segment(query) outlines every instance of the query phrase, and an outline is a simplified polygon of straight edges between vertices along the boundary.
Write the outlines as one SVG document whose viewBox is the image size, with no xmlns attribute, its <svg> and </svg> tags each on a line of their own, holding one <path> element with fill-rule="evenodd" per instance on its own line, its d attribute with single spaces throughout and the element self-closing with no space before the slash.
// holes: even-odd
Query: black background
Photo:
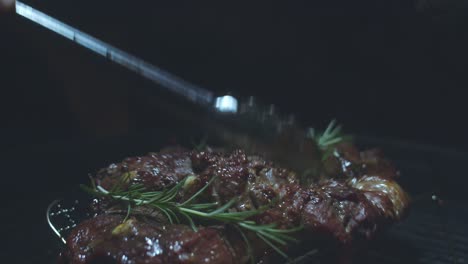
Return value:
<svg viewBox="0 0 468 264">
<path fill-rule="evenodd" d="M 245 4 L 240 2 L 162 1 L 152 0 L 135 2 L 112 0 L 93 1 L 49 0 L 27 2 L 47 13 L 188 80 L 220 94 L 231 92 L 240 96 L 254 95 L 266 104 L 273 103 L 284 112 L 294 113 L 303 124 L 323 128 L 333 117 L 343 124 L 349 133 L 446 147 L 468 151 L 467 105 L 464 90 L 468 83 L 465 76 L 468 60 L 467 0 L 442 0 L 409 1 L 398 0 L 348 1 L 251 1 Z M 2 228 L 6 231 L 7 250 L 3 251 L 10 263 L 43 263 L 38 259 L 49 258 L 56 253 L 44 241 L 56 242 L 45 223 L 44 212 L 50 202 L 85 180 L 87 173 L 126 156 L 157 150 L 164 143 L 160 138 L 171 137 L 166 116 L 172 115 L 157 108 L 158 101 L 146 95 L 162 96 L 154 85 L 129 72 L 18 16 L 2 14 L 0 18 L 0 154 L 2 173 L 2 196 L 6 197 L 2 212 Z M 413 181 L 410 190 L 421 193 L 445 190 L 446 195 L 452 189 L 459 199 L 464 193 L 466 156 L 445 152 L 440 149 L 428 147 L 416 148 L 410 144 L 397 145 L 385 140 L 380 141 L 403 170 L 414 176 L 403 178 L 403 184 Z M 30 258 L 21 258 L 26 247 Z"/>
<path fill-rule="evenodd" d="M 176 1 L 141 1 L 137 4 L 124 1 L 100 1 L 91 5 L 81 1 L 30 1 L 32 5 L 91 34 L 139 56 L 192 82 L 218 93 L 231 92 L 242 96 L 255 95 L 266 103 L 274 103 L 284 112 L 295 113 L 304 124 L 322 127 L 334 117 L 344 124 L 348 132 L 408 140 L 463 149 L 468 148 L 465 98 L 467 55 L 466 1 L 306 1 L 235 3 Z M 3 18 L 1 42 L 1 143 L 8 146 L 33 142 L 46 142 L 50 140 L 127 134 L 146 129 L 153 113 L 139 103 L 139 86 L 144 86 L 138 78 L 57 36 L 19 17 Z"/>
</svg>

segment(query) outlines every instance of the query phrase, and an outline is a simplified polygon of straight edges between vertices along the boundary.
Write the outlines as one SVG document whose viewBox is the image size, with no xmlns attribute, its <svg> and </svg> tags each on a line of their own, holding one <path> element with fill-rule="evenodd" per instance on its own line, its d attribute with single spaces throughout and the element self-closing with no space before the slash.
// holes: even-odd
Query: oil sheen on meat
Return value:
<svg viewBox="0 0 468 264">
<path fill-rule="evenodd" d="M 296 173 L 257 156 L 249 156 L 240 149 L 230 152 L 209 150 L 203 151 L 192 151 L 179 148 L 173 148 L 139 157 L 131 157 L 102 169 L 95 175 L 96 183 L 109 190 L 125 174 L 130 180 L 129 184 L 142 184 L 149 190 L 159 190 L 173 186 L 182 180 L 187 179 L 177 198 L 182 202 L 207 184 L 209 180 L 216 176 L 215 180 L 199 199 L 199 202 L 217 202 L 224 204 L 237 196 L 238 201 L 234 209 L 238 211 L 251 210 L 274 204 L 271 208 L 251 218 L 259 224 L 276 223 L 278 228 L 285 229 L 302 226 L 304 230 L 296 234 L 302 245 L 290 244 L 282 249 L 294 255 L 315 247 L 333 247 L 344 256 L 356 246 L 372 239 L 379 231 L 400 220 L 406 215 L 410 199 L 397 182 L 399 173 L 378 150 L 358 151 L 352 144 L 344 143 L 336 146 L 334 154 L 323 162 L 322 177 L 307 186 L 302 186 Z M 249 263 L 246 242 L 231 225 L 202 226 L 196 233 L 187 225 L 171 224 L 159 213 L 144 207 L 134 209 L 134 214 L 124 221 L 126 213 L 125 208 L 105 199 L 98 199 L 92 206 L 97 215 L 79 224 L 68 237 L 66 249 L 60 255 L 59 262 L 66 264 L 100 264 L 113 263 L 124 264 L 195 263 Z M 285 260 L 253 234 L 248 234 L 256 261 L 260 263 L 284 263 Z"/>
</svg>

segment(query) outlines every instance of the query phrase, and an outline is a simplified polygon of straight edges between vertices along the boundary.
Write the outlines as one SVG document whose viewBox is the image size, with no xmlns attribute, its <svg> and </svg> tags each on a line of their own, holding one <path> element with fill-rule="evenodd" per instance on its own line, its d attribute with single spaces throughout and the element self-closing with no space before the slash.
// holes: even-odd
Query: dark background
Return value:
<svg viewBox="0 0 468 264">
<path fill-rule="evenodd" d="M 283 1 L 217 2 L 148 0 L 135 2 L 115 0 L 85 1 L 45 0 L 26 2 L 37 8 L 84 31 L 126 50 L 189 81 L 221 94 L 229 92 L 242 97 L 254 95 L 266 104 L 273 103 L 285 113 L 294 113 L 303 124 L 323 128 L 333 118 L 344 124 L 346 131 L 353 134 L 373 136 L 384 140 L 368 141 L 369 146 L 380 145 L 403 172 L 402 185 L 415 195 L 436 193 L 456 199 L 465 198 L 467 156 L 463 154 L 468 148 L 465 88 L 468 84 L 465 72 L 468 61 L 468 1 L 461 0 Z M 172 114 L 159 108 L 161 101 L 177 105 L 155 85 L 43 28 L 15 15 L 0 14 L 0 151 L 2 211 L 2 234 L 7 247 L 0 251 L 0 258 L 10 263 L 42 263 L 55 257 L 57 242 L 45 223 L 45 209 L 52 200 L 67 196 L 70 190 L 86 180 L 86 174 L 126 156 L 153 151 L 165 144 L 175 130 L 170 120 Z M 447 147 L 461 152 L 453 152 L 432 146 Z"/>
<path fill-rule="evenodd" d="M 284 112 L 295 113 L 304 124 L 323 127 L 334 117 L 344 124 L 348 132 L 408 140 L 463 149 L 468 148 L 465 98 L 467 55 L 467 1 L 456 0 L 384 1 L 260 1 L 247 4 L 235 3 L 205 3 L 189 1 L 141 1 L 137 4 L 124 1 L 106 0 L 94 2 L 49 0 L 28 2 L 39 9 L 205 88 L 221 93 L 230 92 L 243 96 L 254 95 L 266 103 L 274 103 Z M 150 121 L 155 114 L 142 98 L 144 86 L 150 86 L 136 76 L 57 36 L 19 17 L 3 17 L 1 29 L 1 127 L 0 146 L 9 146 L 62 139 L 123 135 L 147 129 L 155 124 Z"/>
</svg>

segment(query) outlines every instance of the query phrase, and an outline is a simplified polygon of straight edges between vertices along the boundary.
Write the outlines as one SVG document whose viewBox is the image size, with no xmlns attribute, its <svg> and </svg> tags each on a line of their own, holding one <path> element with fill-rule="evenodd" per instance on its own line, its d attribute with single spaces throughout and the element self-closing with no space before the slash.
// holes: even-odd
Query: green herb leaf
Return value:
<svg viewBox="0 0 468 264">
<path fill-rule="evenodd" d="M 126 220 L 131 212 L 132 205 L 139 206 L 147 206 L 156 209 L 165 215 L 171 224 L 180 222 L 179 216 L 183 216 L 194 231 L 198 230 L 195 222 L 193 218 L 198 218 L 202 220 L 219 222 L 225 224 L 230 224 L 247 231 L 253 232 L 261 239 L 275 250 L 279 254 L 287 258 L 287 255 L 278 247 L 287 245 L 290 242 L 297 242 L 297 240 L 289 234 L 299 231 L 301 227 L 285 230 L 276 228 L 276 224 L 260 225 L 249 219 L 253 216 L 257 215 L 269 207 L 265 207 L 258 210 L 242 211 L 235 211 L 233 207 L 237 202 L 236 198 L 223 205 L 219 206 L 218 203 L 201 203 L 197 204 L 192 202 L 198 197 L 212 184 L 216 177 L 212 177 L 208 183 L 193 195 L 183 202 L 177 202 L 175 199 L 185 182 L 185 179 L 181 181 L 171 188 L 158 191 L 147 191 L 141 184 L 134 184 L 123 189 L 124 184 L 120 182 L 109 191 L 100 186 L 81 186 L 85 191 L 93 195 L 101 197 L 105 197 L 128 204 L 128 208 Z M 241 233 L 244 239 L 246 239 L 245 234 Z"/>
</svg>

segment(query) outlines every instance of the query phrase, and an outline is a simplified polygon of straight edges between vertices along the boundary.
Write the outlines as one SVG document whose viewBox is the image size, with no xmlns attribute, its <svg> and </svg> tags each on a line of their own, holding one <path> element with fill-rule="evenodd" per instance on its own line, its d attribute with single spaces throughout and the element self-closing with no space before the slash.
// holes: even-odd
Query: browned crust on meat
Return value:
<svg viewBox="0 0 468 264">
<path fill-rule="evenodd" d="M 301 186 L 297 175 L 292 171 L 274 165 L 258 156 L 249 156 L 239 149 L 230 153 L 207 151 L 191 151 L 180 149 L 151 153 L 146 156 L 129 158 L 100 170 L 96 176 L 97 182 L 105 188 L 111 188 L 124 174 L 128 179 L 128 184 L 142 184 L 150 190 L 159 190 L 172 186 L 189 175 L 193 181 L 180 192 L 177 199 L 184 200 L 205 185 L 213 177 L 217 177 L 208 190 L 199 198 L 199 202 L 215 202 L 224 203 L 237 196 L 236 211 L 249 210 L 269 205 L 270 209 L 251 219 L 261 224 L 276 223 L 278 228 L 286 229 L 302 225 L 305 230 L 296 236 L 303 241 L 316 241 L 322 239 L 344 247 L 373 238 L 378 231 L 399 220 L 407 213 L 410 199 L 396 181 L 400 174 L 378 150 L 360 152 L 351 144 L 336 145 L 334 154 L 325 161 L 321 180 L 308 186 Z M 98 216 L 79 225 L 68 238 L 67 249 L 64 253 L 70 264 L 93 263 L 95 258 L 112 259 L 113 263 L 247 263 L 246 244 L 229 226 L 205 227 L 196 232 L 184 225 L 170 225 L 166 223 L 157 223 L 154 218 L 148 221 L 136 215 L 127 222 L 126 231 L 118 235 L 111 232 L 122 223 L 123 216 L 108 214 L 105 209 L 112 205 L 103 200 L 97 208 Z M 275 253 L 251 234 L 247 234 L 254 242 L 255 254 L 266 263 L 278 258 L 272 257 Z M 154 249 L 157 241 L 159 249 Z"/>
</svg>

